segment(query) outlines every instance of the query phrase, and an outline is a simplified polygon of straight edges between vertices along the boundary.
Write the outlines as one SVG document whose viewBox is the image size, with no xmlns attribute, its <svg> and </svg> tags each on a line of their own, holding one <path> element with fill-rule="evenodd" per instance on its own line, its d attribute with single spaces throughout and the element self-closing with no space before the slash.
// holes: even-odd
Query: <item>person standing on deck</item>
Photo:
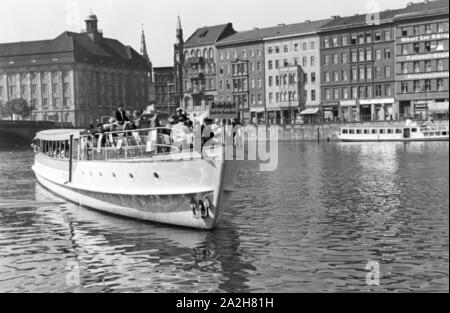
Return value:
<svg viewBox="0 0 450 313">
<path fill-rule="evenodd" d="M 121 125 L 125 124 L 124 123 L 129 121 L 129 119 L 127 115 L 125 110 L 124 110 L 122 105 L 119 105 L 118 109 L 115 114 L 116 116 L 116 121 Z"/>
</svg>

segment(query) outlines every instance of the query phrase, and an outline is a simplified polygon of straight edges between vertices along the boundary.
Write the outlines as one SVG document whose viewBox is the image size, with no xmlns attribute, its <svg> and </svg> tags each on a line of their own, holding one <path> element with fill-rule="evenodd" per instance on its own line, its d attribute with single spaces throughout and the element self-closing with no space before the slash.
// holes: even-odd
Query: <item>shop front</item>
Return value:
<svg viewBox="0 0 450 313">
<path fill-rule="evenodd" d="M 395 116 L 394 115 L 394 110 L 393 106 L 395 102 L 395 98 L 380 98 L 378 99 L 364 99 L 360 100 L 360 111 L 361 121 L 375 121 L 394 120 Z"/>
<path fill-rule="evenodd" d="M 322 104 L 322 108 L 323 116 L 325 121 L 334 121 L 339 118 L 339 102 L 333 102 L 331 103 L 324 103 Z"/>
<path fill-rule="evenodd" d="M 344 101 L 340 101 L 340 119 L 345 122 L 349 122 L 358 121 L 358 117 L 357 102 L 356 100 L 346 100 Z"/>
<path fill-rule="evenodd" d="M 321 120 L 320 108 L 308 108 L 304 110 L 303 110 L 299 113 L 299 117 L 300 123 L 304 124 L 319 123 Z"/>
<path fill-rule="evenodd" d="M 252 124 L 264 124 L 266 123 L 265 118 L 265 108 L 263 107 L 252 107 L 250 110 L 251 119 L 250 119 Z"/>
<path fill-rule="evenodd" d="M 429 117 L 430 117 L 434 120 L 448 120 L 449 118 L 449 102 L 447 101 L 435 101 L 428 103 L 428 111 Z"/>
<path fill-rule="evenodd" d="M 428 101 L 415 101 L 414 104 L 414 117 L 418 119 L 426 120 L 427 119 L 428 111 Z"/>
</svg>

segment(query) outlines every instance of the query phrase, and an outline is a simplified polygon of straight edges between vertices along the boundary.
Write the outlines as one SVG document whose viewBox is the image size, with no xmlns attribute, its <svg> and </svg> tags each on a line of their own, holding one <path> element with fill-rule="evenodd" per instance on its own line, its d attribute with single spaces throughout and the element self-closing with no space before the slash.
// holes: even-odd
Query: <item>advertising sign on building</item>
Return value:
<svg viewBox="0 0 450 313">
<path fill-rule="evenodd" d="M 210 108 L 209 117 L 213 119 L 232 119 L 237 118 L 238 114 L 236 106 L 236 103 L 228 102 L 212 102 Z"/>
</svg>

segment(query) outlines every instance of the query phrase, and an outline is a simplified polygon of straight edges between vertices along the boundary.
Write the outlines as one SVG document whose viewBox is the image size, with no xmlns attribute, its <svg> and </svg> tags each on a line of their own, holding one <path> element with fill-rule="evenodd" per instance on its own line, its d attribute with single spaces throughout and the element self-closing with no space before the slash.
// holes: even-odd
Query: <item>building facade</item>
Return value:
<svg viewBox="0 0 450 313">
<path fill-rule="evenodd" d="M 224 39 L 216 44 L 218 53 L 217 70 L 217 78 L 218 102 L 230 102 L 235 103 L 238 110 L 238 117 L 241 121 L 255 123 L 259 123 L 265 119 L 264 56 L 264 46 L 258 30 L 239 32 Z"/>
<path fill-rule="evenodd" d="M 216 83 L 217 79 L 216 75 L 217 61 L 217 50 L 215 44 L 222 39 L 235 33 L 231 23 L 228 24 L 199 28 L 194 33 L 184 44 L 183 61 L 183 105 L 186 110 L 191 113 L 200 113 L 208 111 L 210 104 L 216 101 L 218 96 Z"/>
<path fill-rule="evenodd" d="M 268 116 L 271 123 L 293 123 L 298 118 L 301 111 L 306 108 L 312 108 L 319 107 L 320 103 L 320 80 L 321 76 L 320 65 L 320 47 L 318 31 L 320 27 L 326 24 L 330 20 L 319 20 L 287 25 L 281 24 L 278 27 L 267 29 L 264 40 L 265 44 L 265 65 L 266 97 Z M 291 71 L 297 76 L 298 72 L 297 67 L 299 67 L 303 77 L 295 77 L 296 84 L 305 84 L 296 91 L 286 93 L 285 88 L 287 80 L 286 75 L 282 72 Z M 291 107 L 293 102 L 296 103 L 295 107 Z M 287 77 L 290 83 L 292 78 Z"/>
<path fill-rule="evenodd" d="M 111 116 L 118 105 L 123 105 L 128 111 L 145 108 L 149 100 L 149 68 L 147 60 L 130 47 L 125 45 L 114 39 L 104 38 L 101 32 L 97 27 L 97 19 L 96 15 L 90 15 L 86 20 L 86 31 L 81 33 L 65 32 L 53 40 L 0 44 L 0 101 L 5 102 L 15 98 L 23 98 L 34 107 L 31 119 L 40 120 L 51 120 L 69 123 L 76 127 L 83 127 L 94 123 L 103 116 Z"/>
<path fill-rule="evenodd" d="M 395 43 L 393 18 L 396 11 L 380 12 L 380 19 L 377 23 L 371 24 L 366 22 L 366 15 L 357 15 L 350 17 L 336 17 L 322 28 L 320 33 L 321 47 L 321 65 L 322 69 L 321 86 L 321 106 L 325 119 L 339 119 L 349 121 L 364 121 L 392 119 L 398 110 L 395 106 Z"/>
<path fill-rule="evenodd" d="M 155 94 L 155 109 L 161 112 L 169 115 L 173 115 L 178 106 L 176 99 L 174 67 L 154 67 L 153 70 Z"/>
<path fill-rule="evenodd" d="M 434 1 L 429 3 L 417 4 L 410 4 L 402 14 L 397 15 L 395 19 L 396 25 L 396 98 L 399 103 L 399 115 L 404 118 L 413 116 L 424 119 L 431 115 L 440 114 L 446 114 L 448 119 L 449 95 L 449 33 L 448 2 Z"/>
</svg>

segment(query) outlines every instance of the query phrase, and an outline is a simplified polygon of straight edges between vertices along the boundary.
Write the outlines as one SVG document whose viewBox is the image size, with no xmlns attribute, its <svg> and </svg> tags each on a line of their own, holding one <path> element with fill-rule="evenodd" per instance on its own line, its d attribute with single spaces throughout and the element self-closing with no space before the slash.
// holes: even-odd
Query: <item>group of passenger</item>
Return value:
<svg viewBox="0 0 450 313">
<path fill-rule="evenodd" d="M 113 137 L 117 138 L 119 133 L 135 130 L 157 128 L 157 144 L 162 146 L 167 145 L 175 146 L 179 151 L 187 147 L 192 148 L 194 144 L 194 138 L 195 134 L 201 134 L 201 143 L 202 147 L 207 141 L 214 144 L 221 142 L 222 132 L 222 126 L 228 124 L 234 127 L 240 125 L 238 119 L 228 120 L 212 119 L 207 117 L 202 120 L 194 113 L 192 120 L 188 115 L 186 111 L 181 108 L 177 109 L 175 114 L 169 117 L 166 124 L 162 125 L 158 117 L 158 113 L 153 108 L 144 114 L 138 111 L 134 111 L 131 118 L 127 114 L 123 106 L 119 106 L 113 117 L 110 117 L 107 123 L 98 123 L 96 127 L 92 125 L 86 130 L 85 134 L 92 134 L 97 140 L 102 133 L 113 132 Z M 102 136 L 102 147 L 106 144 L 106 136 Z"/>
</svg>

